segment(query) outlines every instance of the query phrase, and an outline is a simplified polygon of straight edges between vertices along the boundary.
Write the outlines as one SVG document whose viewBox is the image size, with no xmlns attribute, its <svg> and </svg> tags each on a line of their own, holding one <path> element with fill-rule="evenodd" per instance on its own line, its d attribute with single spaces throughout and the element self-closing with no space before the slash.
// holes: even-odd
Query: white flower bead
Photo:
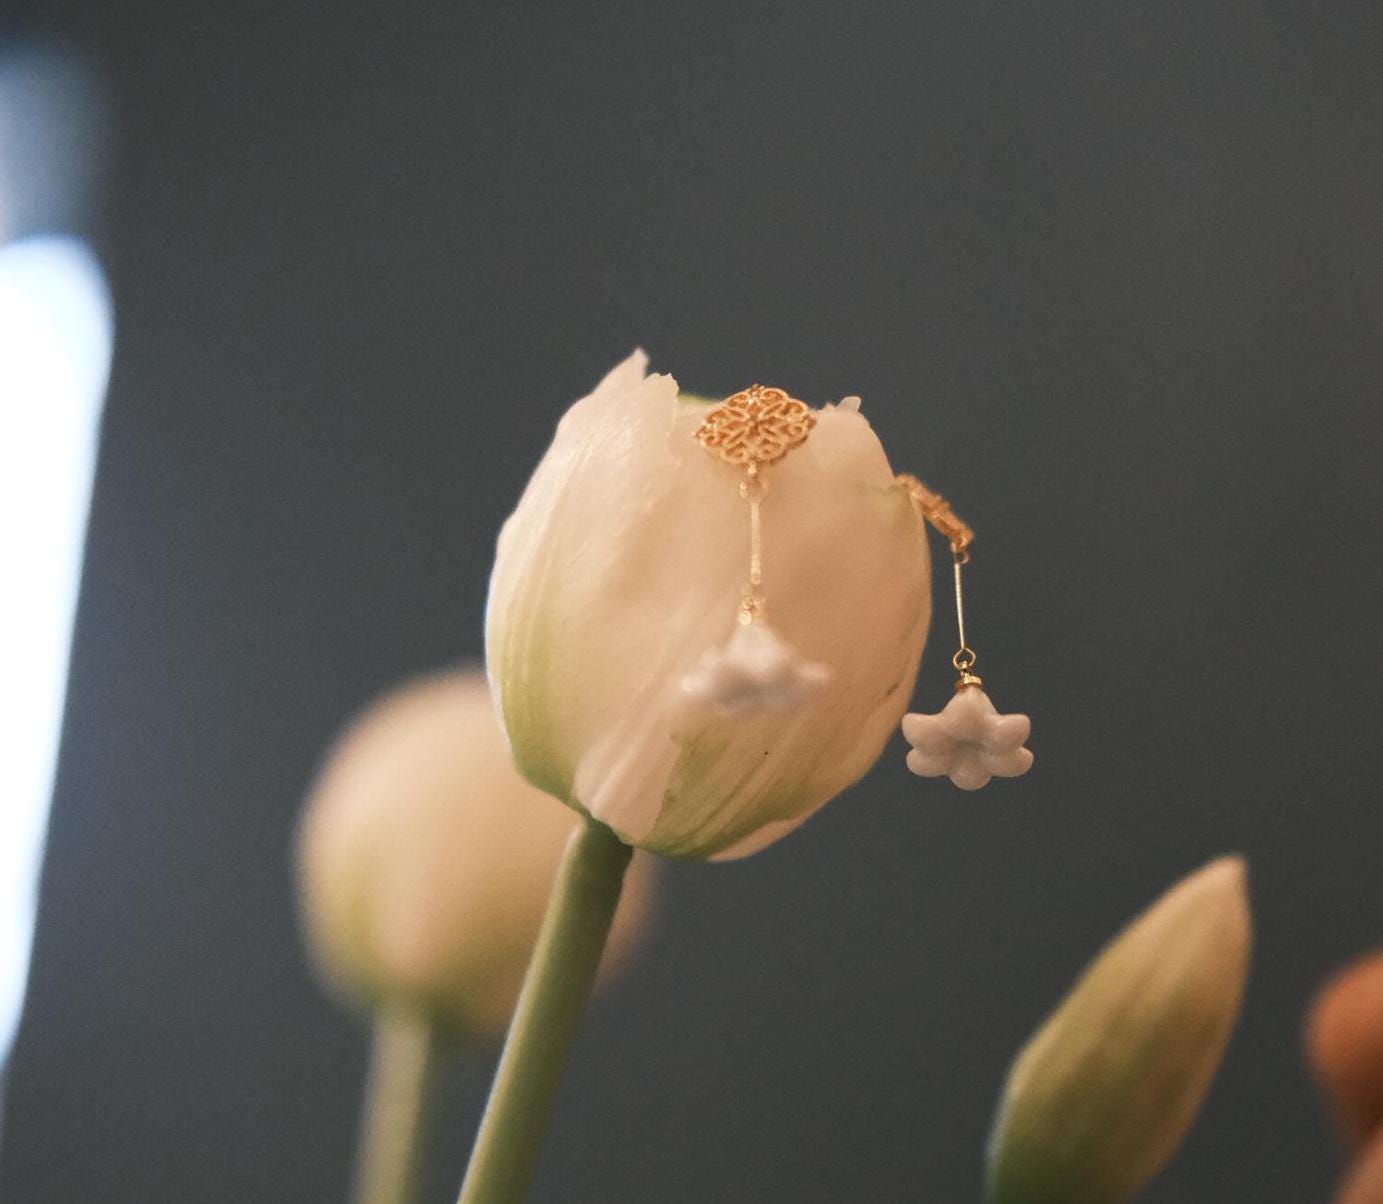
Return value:
<svg viewBox="0 0 1383 1204">
<path fill-rule="evenodd" d="M 907 714 L 902 721 L 902 732 L 913 748 L 906 759 L 909 770 L 923 777 L 948 776 L 960 789 L 975 790 L 987 784 L 992 776 L 1016 777 L 1028 772 L 1034 760 L 1031 752 L 1023 746 L 1030 735 L 1031 723 L 1025 714 L 1000 715 L 984 691 L 974 684 L 960 689 L 938 715 Z"/>
<path fill-rule="evenodd" d="M 710 706 L 724 714 L 736 714 L 758 710 L 788 712 L 799 708 L 832 677 L 829 667 L 805 660 L 779 638 L 765 621 L 738 625 L 725 646 L 706 650 L 694 671 L 683 678 L 681 688 L 685 697 L 694 704 Z"/>
</svg>

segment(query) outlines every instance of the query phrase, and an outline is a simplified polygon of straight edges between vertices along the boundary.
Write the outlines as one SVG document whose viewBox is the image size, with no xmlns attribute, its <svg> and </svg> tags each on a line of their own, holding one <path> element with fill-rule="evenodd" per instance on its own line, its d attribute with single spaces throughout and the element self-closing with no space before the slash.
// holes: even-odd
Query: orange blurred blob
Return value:
<svg viewBox="0 0 1383 1204">
<path fill-rule="evenodd" d="M 1383 949 L 1358 960 L 1335 975 L 1317 995 L 1308 1017 L 1306 1034 L 1308 1055 L 1351 1146 L 1358 1149 L 1383 1121 Z M 1346 1200 L 1383 1200 L 1383 1145 L 1377 1142 L 1359 1167 L 1359 1173 L 1376 1175 L 1378 1194 L 1345 1196 Z"/>
<path fill-rule="evenodd" d="M 1375 1136 L 1371 1144 L 1351 1169 L 1333 1204 L 1383 1204 L 1383 1128 Z"/>
</svg>

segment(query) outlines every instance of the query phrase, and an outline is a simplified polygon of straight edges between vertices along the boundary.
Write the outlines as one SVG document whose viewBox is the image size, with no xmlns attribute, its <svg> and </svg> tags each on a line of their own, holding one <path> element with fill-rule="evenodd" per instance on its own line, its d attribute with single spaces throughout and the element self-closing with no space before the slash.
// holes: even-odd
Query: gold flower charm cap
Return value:
<svg viewBox="0 0 1383 1204">
<path fill-rule="evenodd" d="M 727 463 L 748 468 L 753 475 L 760 465 L 773 463 L 805 440 L 816 421 L 807 405 L 791 397 L 781 389 L 754 384 L 750 388 L 734 394 L 710 410 L 695 433 L 701 445 Z"/>
</svg>

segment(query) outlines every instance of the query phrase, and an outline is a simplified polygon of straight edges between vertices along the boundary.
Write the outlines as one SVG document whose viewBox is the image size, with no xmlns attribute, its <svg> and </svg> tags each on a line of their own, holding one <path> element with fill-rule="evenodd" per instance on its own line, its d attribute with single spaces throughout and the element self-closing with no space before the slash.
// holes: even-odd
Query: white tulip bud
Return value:
<svg viewBox="0 0 1383 1204">
<path fill-rule="evenodd" d="M 870 769 L 897 725 L 912 691 L 930 614 L 929 561 L 922 522 L 866 419 L 852 407 L 825 407 L 806 441 L 762 472 L 763 591 L 773 631 L 795 658 L 784 673 L 783 655 L 764 668 L 765 648 L 731 645 L 750 549 L 740 473 L 702 448 L 694 435 L 710 403 L 680 395 L 671 376 L 646 376 L 646 356 L 636 352 L 569 409 L 499 540 L 487 614 L 487 663 L 518 768 L 536 785 L 610 826 L 627 843 L 682 857 L 745 856 L 785 834 Z M 770 695 L 777 706 L 697 706 L 701 694 L 731 696 L 748 673 L 757 699 Z"/>
<path fill-rule="evenodd" d="M 523 780 L 513 768 L 483 674 L 476 671 L 447 673 L 420 680 L 384 697 L 347 729 L 327 759 L 306 807 L 299 836 L 300 890 L 306 933 L 316 962 L 328 978 L 351 994 L 427 1012 L 474 1039 L 498 1036 L 508 1023 L 539 928 L 561 854 L 578 817 Z M 606 971 L 626 957 L 645 924 L 651 896 L 650 859 L 634 858 L 606 950 Z"/>
<path fill-rule="evenodd" d="M 1131 1198 L 1168 1162 L 1188 1129 L 1219 1064 L 1240 1007 L 1247 971 L 1252 929 L 1242 860 L 1229 856 L 1209 864 L 1174 886 L 1108 945 L 1017 1058 L 1010 1072 L 989 1150 L 989 1198 L 992 1204 L 1118 1204 Z"/>
</svg>

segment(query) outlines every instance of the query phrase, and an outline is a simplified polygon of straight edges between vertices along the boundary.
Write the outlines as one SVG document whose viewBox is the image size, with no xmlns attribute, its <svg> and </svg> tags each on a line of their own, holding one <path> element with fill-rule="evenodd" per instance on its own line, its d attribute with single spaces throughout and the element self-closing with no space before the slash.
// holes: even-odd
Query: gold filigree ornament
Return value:
<svg viewBox="0 0 1383 1204">
<path fill-rule="evenodd" d="M 806 661 L 776 634 L 765 619 L 766 601 L 762 589 L 762 502 L 768 488 L 762 470 L 805 442 L 816 421 L 808 406 L 779 389 L 755 384 L 712 407 L 694 434 L 703 447 L 722 461 L 745 470 L 738 490 L 749 506 L 749 562 L 734 633 L 724 647 L 707 650 L 694 670 L 682 680 L 682 691 L 689 700 L 731 714 L 760 710 L 792 711 L 832 676 L 828 666 Z"/>
<path fill-rule="evenodd" d="M 808 406 L 780 389 L 755 385 L 733 395 L 711 409 L 695 433 L 703 447 L 728 463 L 745 467 L 750 477 L 757 476 L 760 467 L 775 461 L 806 440 L 816 421 Z"/>
</svg>

